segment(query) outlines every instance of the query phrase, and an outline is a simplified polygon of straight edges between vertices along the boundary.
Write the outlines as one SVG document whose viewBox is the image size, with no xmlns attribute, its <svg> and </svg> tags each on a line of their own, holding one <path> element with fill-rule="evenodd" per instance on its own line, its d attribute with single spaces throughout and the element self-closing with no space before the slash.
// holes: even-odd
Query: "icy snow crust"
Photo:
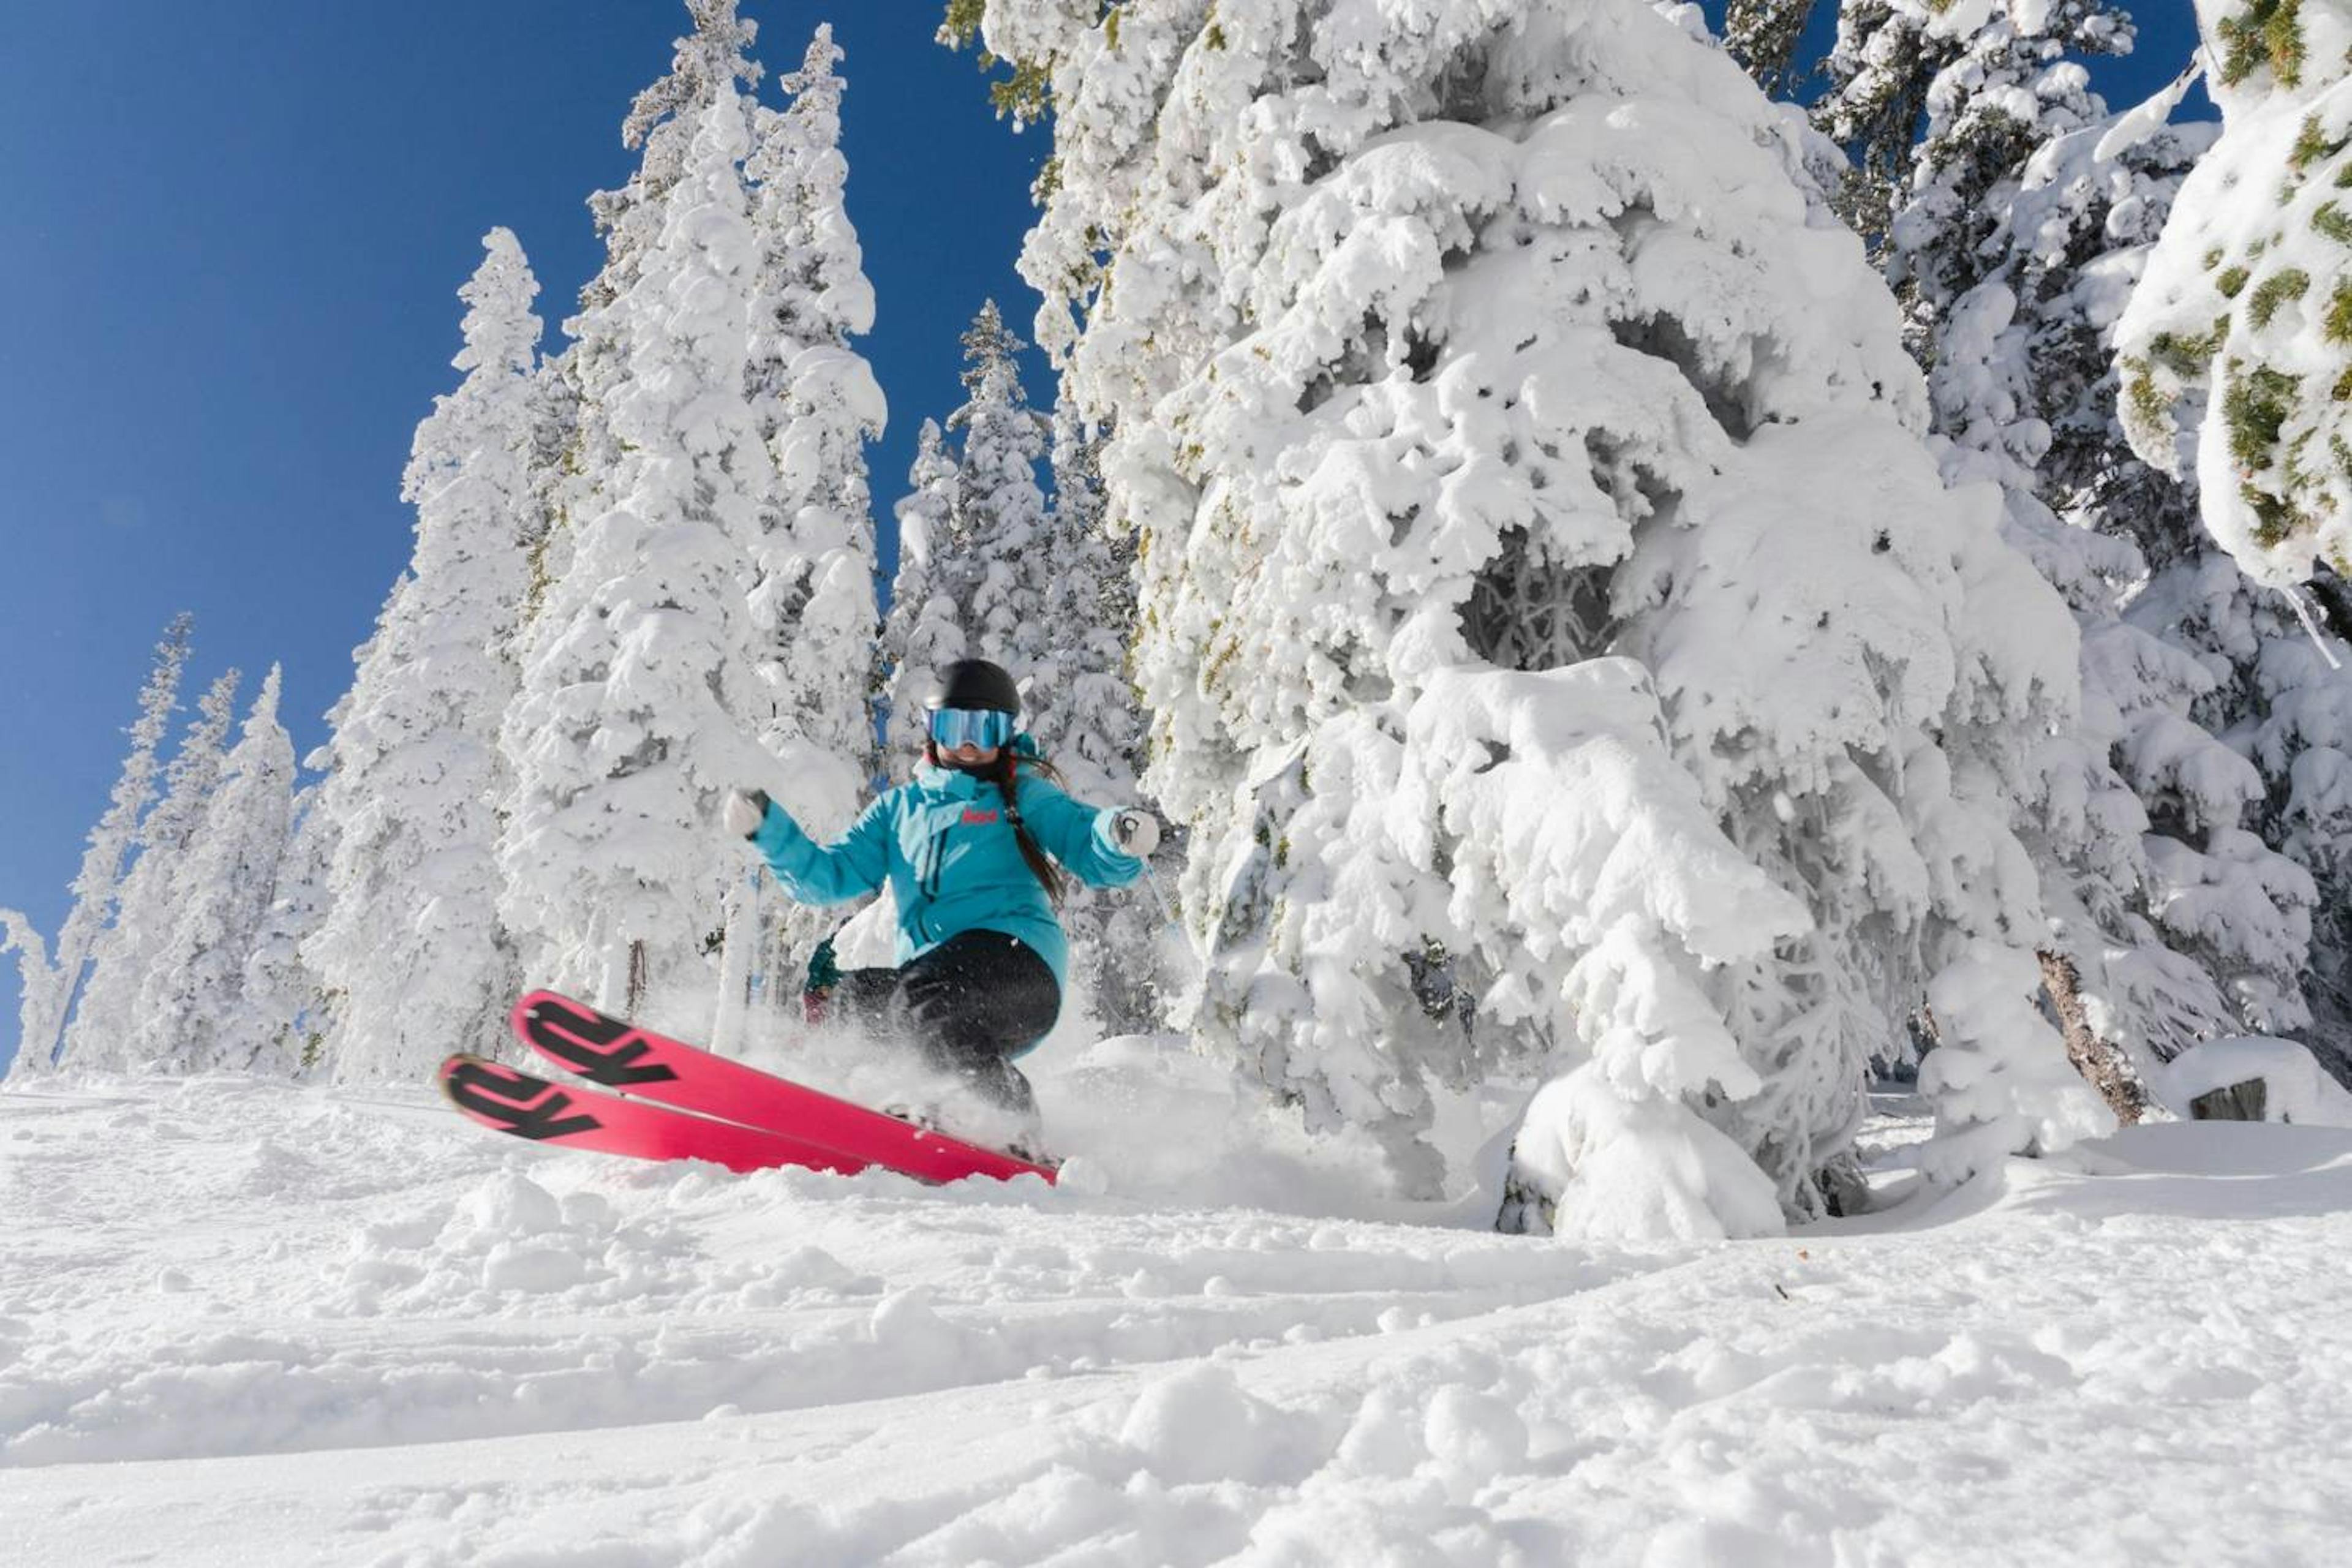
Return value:
<svg viewBox="0 0 2352 1568">
<path fill-rule="evenodd" d="M 422 1100 L 218 1079 L 89 1082 L 0 1093 L 0 1519 L 12 1564 L 755 1564 L 786 1563 L 2315 1563 L 2343 1561 L 2352 1500 L 2338 1458 L 2352 1436 L 2352 1318 L 2339 1279 L 2352 1229 L 2352 1133 L 2321 1128 L 2172 1125 L 2138 1129 L 1931 1206 L 1769 1241 L 1577 1248 L 1467 1229 L 1468 1210 L 1365 1211 L 1360 1176 L 1309 1165 L 1269 1127 L 1223 1135 L 1169 1058 L 1114 1041 L 1044 1084 L 1092 1180 L 928 1190 L 898 1179 L 660 1167 L 512 1148 Z"/>
</svg>

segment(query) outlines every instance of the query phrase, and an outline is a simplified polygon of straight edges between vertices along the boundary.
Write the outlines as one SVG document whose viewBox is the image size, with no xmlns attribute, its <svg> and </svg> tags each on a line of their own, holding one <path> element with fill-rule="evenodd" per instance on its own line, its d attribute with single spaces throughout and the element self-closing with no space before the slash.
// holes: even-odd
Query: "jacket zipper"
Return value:
<svg viewBox="0 0 2352 1568">
<path fill-rule="evenodd" d="M 944 847 L 952 826 L 943 826 L 934 838 L 931 850 L 930 874 L 924 890 L 927 901 L 936 899 L 943 868 Z"/>
</svg>

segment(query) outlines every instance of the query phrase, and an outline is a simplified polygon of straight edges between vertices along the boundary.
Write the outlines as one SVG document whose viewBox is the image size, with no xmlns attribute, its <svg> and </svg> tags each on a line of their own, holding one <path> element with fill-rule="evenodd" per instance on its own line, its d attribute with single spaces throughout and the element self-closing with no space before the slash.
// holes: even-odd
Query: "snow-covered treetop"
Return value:
<svg viewBox="0 0 2352 1568">
<path fill-rule="evenodd" d="M 757 24 L 737 16 L 739 0 L 686 0 L 694 31 L 676 40 L 672 70 L 639 92 L 622 125 L 623 145 L 643 152 L 638 167 L 620 189 L 593 194 L 588 205 L 607 247 L 607 262 L 580 292 L 583 318 L 565 325 L 587 347 L 590 363 L 574 367 L 593 392 L 611 373 L 600 363 L 610 350 L 595 334 L 592 313 L 625 289 L 634 278 L 637 254 L 653 242 L 661 224 L 660 202 L 685 170 L 700 111 L 716 98 L 755 87 L 763 70 L 748 54 L 757 35 Z"/>
<path fill-rule="evenodd" d="M 483 237 L 484 260 L 457 295 L 469 307 L 460 326 L 465 345 L 451 363 L 463 373 L 485 370 L 527 380 L 533 373 L 542 324 L 530 309 L 541 289 L 512 231 L 499 226 Z"/>
<path fill-rule="evenodd" d="M 842 343 L 849 337 L 872 331 L 875 293 L 863 270 L 861 247 L 845 206 L 848 165 L 839 148 L 845 82 L 835 68 L 845 57 L 827 24 L 815 28 L 800 69 L 781 79 L 790 101 L 784 110 L 759 110 L 755 149 L 746 172 L 758 186 L 761 225 L 779 236 L 772 275 L 767 279 L 775 330 L 800 343 Z"/>
<path fill-rule="evenodd" d="M 962 609 L 971 651 L 1005 666 L 1018 681 L 1033 679 L 1043 658 L 1047 586 L 1059 566 L 1046 548 L 1045 499 L 1035 470 L 1045 447 L 1045 432 L 1022 385 L 1017 357 L 1024 345 L 1004 324 L 995 301 L 986 300 L 962 340 L 967 359 L 962 377 L 969 397 L 947 422 L 964 437 L 950 532 L 971 597 Z"/>
<path fill-rule="evenodd" d="M 672 73 L 639 92 L 623 126 L 623 145 L 634 149 L 649 145 L 656 132 L 665 124 L 675 125 L 680 155 L 690 138 L 694 115 L 726 81 L 740 80 L 747 89 L 755 87 L 764 69 L 749 57 L 757 36 L 758 23 L 737 17 L 738 0 L 685 0 L 696 30 L 676 40 Z M 683 157 L 669 172 L 674 175 L 683 165 Z"/>
</svg>

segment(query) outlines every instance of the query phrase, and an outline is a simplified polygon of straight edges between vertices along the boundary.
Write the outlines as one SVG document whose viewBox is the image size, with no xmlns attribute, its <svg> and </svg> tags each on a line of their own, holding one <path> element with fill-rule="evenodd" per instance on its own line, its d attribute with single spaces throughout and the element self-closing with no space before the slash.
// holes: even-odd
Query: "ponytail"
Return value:
<svg viewBox="0 0 2352 1568">
<path fill-rule="evenodd" d="M 1058 910 L 1065 896 L 1065 879 L 1031 835 L 1020 815 L 1017 800 L 1018 766 L 1023 760 L 1056 783 L 1060 775 L 1041 757 L 1019 758 L 1009 744 L 1000 752 L 995 779 L 1003 798 L 1007 818 L 1015 834 L 1016 842 L 1024 858 L 1048 896 L 1049 903 Z"/>
</svg>

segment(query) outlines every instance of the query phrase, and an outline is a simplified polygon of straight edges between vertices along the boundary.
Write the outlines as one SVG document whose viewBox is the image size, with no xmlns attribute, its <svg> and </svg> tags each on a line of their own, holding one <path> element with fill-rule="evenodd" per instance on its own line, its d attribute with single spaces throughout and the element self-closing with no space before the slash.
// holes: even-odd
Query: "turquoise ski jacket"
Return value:
<svg viewBox="0 0 2352 1568">
<path fill-rule="evenodd" d="M 997 784 L 925 763 L 909 781 L 877 796 L 838 841 L 820 847 L 772 800 L 751 840 L 791 896 L 810 905 L 842 902 L 878 890 L 887 879 L 897 901 L 897 962 L 902 965 L 953 936 L 974 929 L 1003 932 L 1025 943 L 1045 959 L 1066 991 L 1068 946 L 1045 891 L 1022 856 Z M 1115 811 L 1084 805 L 1042 778 L 1024 771 L 1016 787 L 1020 814 L 1033 838 L 1046 853 L 1083 881 L 1097 887 L 1124 886 L 1141 874 L 1143 861 L 1117 850 L 1110 831 Z"/>
</svg>

